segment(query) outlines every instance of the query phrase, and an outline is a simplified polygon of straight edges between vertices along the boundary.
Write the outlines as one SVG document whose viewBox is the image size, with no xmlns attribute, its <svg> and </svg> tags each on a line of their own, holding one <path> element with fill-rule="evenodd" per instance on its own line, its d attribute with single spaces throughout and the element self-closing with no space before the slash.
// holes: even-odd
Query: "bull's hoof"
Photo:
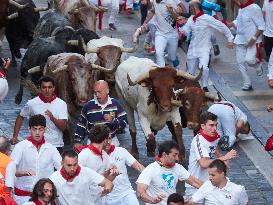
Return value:
<svg viewBox="0 0 273 205">
<path fill-rule="evenodd" d="M 155 157 L 155 152 L 147 151 L 147 157 Z"/>
<path fill-rule="evenodd" d="M 15 102 L 18 106 L 20 104 L 22 100 L 22 96 L 17 94 L 15 97 Z"/>
</svg>

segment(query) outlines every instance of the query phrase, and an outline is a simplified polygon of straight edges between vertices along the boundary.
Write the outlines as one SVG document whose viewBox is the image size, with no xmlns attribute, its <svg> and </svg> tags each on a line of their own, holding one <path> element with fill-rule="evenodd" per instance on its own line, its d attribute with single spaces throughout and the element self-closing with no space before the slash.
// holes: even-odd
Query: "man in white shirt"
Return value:
<svg viewBox="0 0 273 205">
<path fill-rule="evenodd" d="M 219 143 L 222 150 L 227 150 L 231 147 L 233 146 L 236 141 L 236 137 L 238 133 L 244 134 L 248 134 L 250 130 L 250 128 L 249 124 L 247 120 L 247 116 L 236 106 L 232 103 L 228 101 L 221 101 L 215 103 L 209 107 L 208 111 L 216 115 L 217 117 L 217 132 L 220 136 L 220 143 Z"/>
<path fill-rule="evenodd" d="M 40 95 L 28 101 L 26 105 L 22 109 L 20 113 L 17 117 L 15 123 L 13 137 L 13 143 L 18 143 L 18 134 L 24 120 L 24 118 L 32 116 L 32 115 L 41 114 L 46 118 L 47 129 L 45 133 L 45 140 L 49 143 L 56 147 L 61 154 L 63 149 L 64 144 L 63 139 L 63 131 L 66 129 L 67 125 L 68 114 L 67 109 L 67 105 L 64 101 L 59 98 L 54 94 L 55 88 L 55 84 L 52 78 L 47 76 L 43 76 L 40 80 Z"/>
<path fill-rule="evenodd" d="M 240 6 L 238 13 L 238 15 L 231 25 L 230 23 L 229 26 L 233 26 L 236 30 L 236 36 L 234 42 L 236 45 L 236 56 L 239 69 L 241 73 L 243 79 L 243 83 L 242 90 L 245 91 L 249 91 L 253 89 L 251 80 L 247 72 L 248 66 L 254 67 L 256 69 L 257 75 L 262 75 L 262 62 L 259 60 L 257 60 L 257 48 L 258 44 L 262 41 L 262 33 L 265 29 L 265 23 L 263 17 L 261 8 L 256 4 L 255 4 L 253 0 L 239 0 Z"/>
<path fill-rule="evenodd" d="M 150 9 L 146 18 L 142 26 L 143 29 L 147 27 L 148 22 L 155 16 L 156 31 L 155 38 L 156 62 L 160 67 L 165 67 L 165 61 L 164 57 L 165 53 L 165 49 L 167 51 L 168 57 L 173 67 L 177 67 L 179 65 L 179 61 L 177 57 L 178 37 L 178 32 L 176 28 L 176 19 L 178 16 L 178 12 L 176 11 L 180 10 L 187 11 L 182 3 L 175 0 L 154 0 L 152 3 L 152 9 Z"/>
<path fill-rule="evenodd" d="M 220 137 L 216 131 L 217 125 L 217 116 L 212 113 L 206 111 L 201 114 L 200 117 L 201 130 L 198 133 L 193 139 L 191 144 L 188 169 L 190 174 L 195 177 L 203 181 L 207 181 L 209 177 L 208 174 L 207 169 L 211 162 L 216 158 L 223 160 L 226 164 L 230 160 L 239 156 L 236 150 L 232 150 L 223 156 L 218 146 L 218 142 Z M 198 190 L 187 183 L 185 183 L 186 189 L 185 194 L 189 197 Z"/>
<path fill-rule="evenodd" d="M 266 54 L 269 58 L 268 67 L 268 83 L 269 87 L 273 88 L 273 55 L 272 51 L 273 43 L 273 2 L 270 0 L 264 0 L 263 8 L 262 9 L 265 21 L 265 29 L 263 33 L 264 37 L 264 46 Z"/>
<path fill-rule="evenodd" d="M 103 202 L 104 200 L 104 205 L 139 205 L 138 199 L 137 198 L 135 192 L 132 187 L 128 177 L 126 165 L 131 167 L 138 171 L 138 172 L 142 172 L 144 168 L 144 166 L 137 161 L 125 148 L 119 147 L 114 146 L 116 145 L 111 144 L 112 140 L 111 138 L 107 142 L 106 146 L 104 148 L 105 152 L 106 151 L 110 158 L 111 163 L 113 163 L 121 174 L 119 175 L 113 180 L 114 188 L 109 194 L 104 197 Z"/>
<path fill-rule="evenodd" d="M 150 204 L 167 205 L 167 199 L 171 194 L 176 192 L 176 186 L 178 181 L 185 181 L 198 189 L 202 184 L 202 182 L 196 178 L 190 175 L 190 173 L 181 165 L 175 162 L 179 160 L 179 148 L 176 142 L 172 141 L 165 141 L 159 145 L 158 150 L 159 155 L 157 157 L 155 162 L 150 164 L 144 169 L 140 175 L 137 180 L 137 193 L 140 199 L 141 199 L 148 205 Z"/>
<path fill-rule="evenodd" d="M 217 159 L 210 164 L 208 168 L 209 177 L 209 181 L 206 181 L 191 198 L 188 204 L 192 205 L 204 200 L 204 205 L 248 205 L 248 197 L 245 190 L 244 186 L 238 185 L 229 181 L 229 180 L 226 176 L 227 168 L 226 164 L 222 160 Z"/>
<path fill-rule="evenodd" d="M 46 142 L 45 143 L 44 135 L 46 128 L 46 118 L 42 115 L 32 115 L 29 120 L 29 129 L 31 136 L 15 145 L 15 146 L 11 154 L 11 157 L 16 165 L 16 179 L 14 187 L 14 199 L 18 204 L 22 204 L 30 199 L 29 197 L 35 183 L 40 179 L 49 177 L 54 171 L 54 169 L 59 169 L 61 166 L 61 157 L 57 149 L 52 145 Z"/>
<path fill-rule="evenodd" d="M 85 167 L 87 167 L 91 169 L 104 176 L 111 181 L 115 180 L 114 179 L 119 173 L 115 165 L 111 164 L 108 155 L 103 149 L 109 139 L 111 142 L 111 135 L 110 130 L 108 126 L 103 124 L 95 124 L 91 129 L 89 135 L 89 139 L 92 143 L 84 147 L 83 148 L 79 154 L 79 164 Z M 102 200 L 99 193 L 100 191 L 100 187 L 96 187 L 95 185 L 93 190 L 92 191 L 92 195 L 94 199 L 95 197 L 95 204 L 102 204 Z"/>
<path fill-rule="evenodd" d="M 57 204 L 64 205 L 99 205 L 95 203 L 94 204 L 94 200 L 92 192 L 97 185 L 103 188 L 101 192 L 100 191 L 100 196 L 104 196 L 112 190 L 113 186 L 112 182 L 107 179 L 93 170 L 86 167 L 80 166 L 78 163 L 78 156 L 76 152 L 72 151 L 65 151 L 62 156 L 62 168 L 59 170 L 53 173 L 50 177 L 57 189 Z"/>
<path fill-rule="evenodd" d="M 223 34 L 224 34 L 228 41 L 227 46 L 229 48 L 233 48 L 233 36 L 227 26 L 218 20 L 213 17 L 208 15 L 203 12 L 201 3 L 198 1 L 191 1 L 190 6 L 191 13 L 193 14 L 188 20 L 184 27 L 183 25 L 182 31 L 185 35 L 189 36 L 191 33 L 191 39 L 187 54 L 187 71 L 191 74 L 195 75 L 196 68 L 203 67 L 203 75 L 201 81 L 201 85 L 204 91 L 208 92 L 209 70 L 208 65 L 209 63 L 210 53 L 212 46 L 211 40 L 211 36 L 215 29 Z"/>
<path fill-rule="evenodd" d="M 31 194 L 31 198 L 30 198 L 29 202 L 26 202 L 22 205 L 56 205 L 55 199 L 57 198 L 57 190 L 55 186 L 51 180 L 47 178 L 42 178 L 36 183 Z"/>
</svg>

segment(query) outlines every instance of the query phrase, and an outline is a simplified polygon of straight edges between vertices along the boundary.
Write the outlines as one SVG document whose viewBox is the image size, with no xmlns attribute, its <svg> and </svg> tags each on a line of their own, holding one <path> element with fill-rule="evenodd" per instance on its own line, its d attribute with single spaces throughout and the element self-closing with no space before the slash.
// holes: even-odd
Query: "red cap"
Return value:
<svg viewBox="0 0 273 205">
<path fill-rule="evenodd" d="M 268 139 L 265 146 L 265 150 L 268 151 L 272 151 L 273 149 L 273 133 Z"/>
</svg>

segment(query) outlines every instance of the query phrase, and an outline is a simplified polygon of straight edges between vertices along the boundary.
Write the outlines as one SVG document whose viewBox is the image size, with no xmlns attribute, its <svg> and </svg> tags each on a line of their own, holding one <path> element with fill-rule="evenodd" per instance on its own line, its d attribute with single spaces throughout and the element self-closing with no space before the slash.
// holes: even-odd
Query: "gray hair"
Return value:
<svg viewBox="0 0 273 205">
<path fill-rule="evenodd" d="M 10 140 L 5 136 L 4 135 L 0 135 L 0 152 L 6 154 L 8 150 L 9 152 L 11 145 L 11 144 Z"/>
</svg>

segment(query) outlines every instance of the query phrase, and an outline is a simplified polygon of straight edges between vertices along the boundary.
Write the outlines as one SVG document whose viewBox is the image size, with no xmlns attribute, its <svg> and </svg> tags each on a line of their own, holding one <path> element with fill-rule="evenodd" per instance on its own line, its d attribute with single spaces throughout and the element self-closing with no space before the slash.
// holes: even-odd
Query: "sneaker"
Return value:
<svg viewBox="0 0 273 205">
<path fill-rule="evenodd" d="M 220 50 L 218 45 L 213 45 L 213 47 L 214 55 L 217 56 L 220 54 Z"/>
<path fill-rule="evenodd" d="M 244 85 L 242 88 L 243 91 L 249 91 L 253 90 L 253 87 L 250 85 Z"/>
<path fill-rule="evenodd" d="M 263 74 L 263 70 L 262 63 L 260 63 L 255 67 L 256 69 L 256 73 L 259 77 L 260 76 Z"/>
<path fill-rule="evenodd" d="M 229 144 L 229 136 L 224 136 L 222 137 L 221 137 L 218 143 L 219 146 L 222 151 L 228 151 L 230 149 Z"/>
<path fill-rule="evenodd" d="M 110 23 L 109 26 L 109 30 L 115 31 L 116 30 L 117 30 L 114 24 Z"/>
<path fill-rule="evenodd" d="M 209 92 L 208 88 L 207 87 L 203 87 L 203 91 L 205 92 Z"/>
</svg>

